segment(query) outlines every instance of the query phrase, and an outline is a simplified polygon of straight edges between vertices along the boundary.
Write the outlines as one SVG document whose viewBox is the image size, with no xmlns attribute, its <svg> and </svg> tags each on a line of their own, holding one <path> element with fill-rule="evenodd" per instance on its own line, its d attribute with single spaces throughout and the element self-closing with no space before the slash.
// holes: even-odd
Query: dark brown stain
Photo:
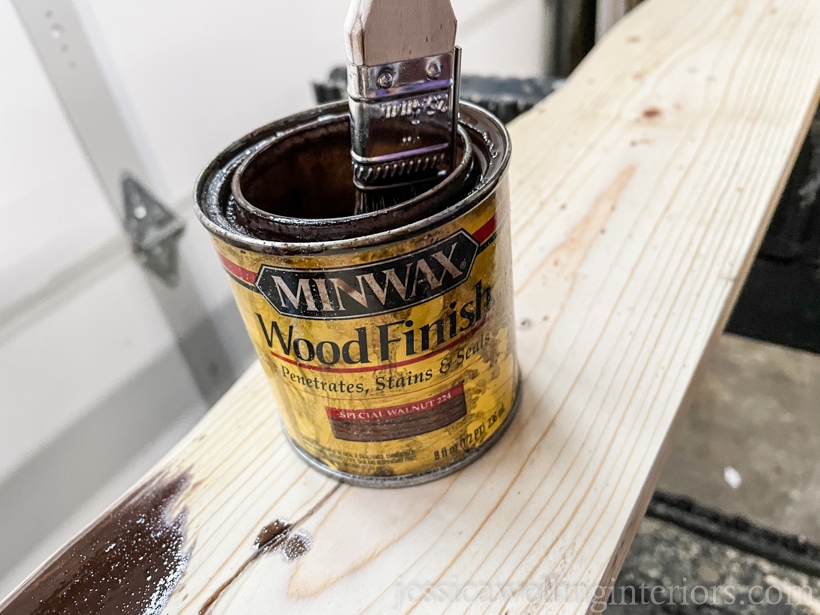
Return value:
<svg viewBox="0 0 820 615">
<path fill-rule="evenodd" d="M 289 532 L 292 526 L 290 523 L 283 519 L 278 519 L 271 524 L 264 526 L 257 536 L 254 545 L 258 550 L 265 549 L 277 542 Z"/>
<path fill-rule="evenodd" d="M 151 480 L 89 528 L 62 552 L 53 558 L 44 568 L 0 605 L 0 615 L 159 615 L 185 572 L 192 551 L 185 551 L 185 511 L 172 517 L 172 507 L 189 484 L 187 474 L 171 479 L 160 477 Z"/>
<path fill-rule="evenodd" d="M 255 551 L 237 570 L 230 578 L 217 588 L 215 592 L 205 601 L 199 611 L 199 615 L 207 615 L 222 595 L 257 558 L 268 551 L 281 552 L 285 561 L 292 561 L 303 555 L 310 549 L 311 541 L 308 535 L 300 532 L 290 536 L 291 531 L 311 517 L 343 486 L 339 483 L 330 491 L 312 508 L 295 522 L 291 523 L 281 518 L 263 527 L 255 539 L 254 543 Z"/>
<path fill-rule="evenodd" d="M 299 532 L 287 538 L 278 550 L 281 552 L 284 559 L 289 562 L 297 559 L 306 553 L 311 548 L 311 539 L 305 532 Z"/>
<path fill-rule="evenodd" d="M 642 114 L 644 118 L 651 119 L 657 118 L 662 115 L 661 110 L 656 107 L 650 107 L 645 109 Z"/>
</svg>

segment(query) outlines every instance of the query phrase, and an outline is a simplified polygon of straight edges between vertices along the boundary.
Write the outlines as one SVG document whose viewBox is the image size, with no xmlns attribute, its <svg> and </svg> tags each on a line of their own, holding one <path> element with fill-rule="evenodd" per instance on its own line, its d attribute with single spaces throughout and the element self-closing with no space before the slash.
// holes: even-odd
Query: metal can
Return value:
<svg viewBox="0 0 820 615">
<path fill-rule="evenodd" d="M 345 103 L 328 105 L 272 123 L 233 143 L 204 170 L 195 189 L 198 218 L 210 232 L 251 339 L 270 382 L 288 437 L 295 448 L 312 466 L 342 481 L 365 486 L 390 487 L 417 484 L 447 475 L 477 458 L 500 437 L 515 413 L 519 384 L 513 306 L 508 174 L 511 141 L 501 122 L 476 106 L 461 104 L 457 169 L 441 183 L 397 206 L 357 216 L 350 215 L 355 198 L 350 165 L 349 115 Z"/>
</svg>

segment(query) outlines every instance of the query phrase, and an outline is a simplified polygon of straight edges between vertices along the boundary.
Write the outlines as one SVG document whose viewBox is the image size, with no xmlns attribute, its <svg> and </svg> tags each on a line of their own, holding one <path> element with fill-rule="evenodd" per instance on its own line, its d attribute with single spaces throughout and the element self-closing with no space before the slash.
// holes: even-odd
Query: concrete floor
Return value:
<svg viewBox="0 0 820 615">
<path fill-rule="evenodd" d="M 678 434 L 659 485 L 660 489 L 693 499 L 702 506 L 745 517 L 756 524 L 780 532 L 800 535 L 816 544 L 820 543 L 820 356 L 730 335 L 721 337 L 708 360 L 684 426 Z M 645 518 L 610 597 L 606 615 L 820 615 L 820 577 L 730 546 L 725 542 L 693 533 L 667 520 Z M 784 554 L 775 550 L 767 552 L 782 559 Z M 792 559 L 798 565 L 805 565 L 805 560 Z"/>
<path fill-rule="evenodd" d="M 820 545 L 820 356 L 731 335 L 724 335 L 716 345 L 708 362 L 684 427 L 677 436 L 659 485 L 660 489 L 693 498 L 702 505 L 746 517 L 753 522 L 782 532 L 800 535 Z"/>
<path fill-rule="evenodd" d="M 606 615 L 820 615 L 820 578 L 690 533 L 672 524 L 646 517 L 625 563 L 605 611 Z"/>
</svg>

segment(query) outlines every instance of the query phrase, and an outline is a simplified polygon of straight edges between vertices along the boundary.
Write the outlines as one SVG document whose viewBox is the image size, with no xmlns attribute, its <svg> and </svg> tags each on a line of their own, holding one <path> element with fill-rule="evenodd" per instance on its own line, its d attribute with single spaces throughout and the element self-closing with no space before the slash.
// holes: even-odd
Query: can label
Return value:
<svg viewBox="0 0 820 615">
<path fill-rule="evenodd" d="M 508 190 L 505 177 L 486 199 L 453 221 L 411 237 L 354 250 L 324 252 L 301 255 L 262 254 L 236 248 L 214 237 L 216 248 L 229 275 L 238 306 L 277 399 L 288 435 L 298 448 L 330 470 L 358 477 L 412 476 L 453 464 L 488 441 L 504 425 L 516 400 L 518 378 L 513 315 Z"/>
</svg>

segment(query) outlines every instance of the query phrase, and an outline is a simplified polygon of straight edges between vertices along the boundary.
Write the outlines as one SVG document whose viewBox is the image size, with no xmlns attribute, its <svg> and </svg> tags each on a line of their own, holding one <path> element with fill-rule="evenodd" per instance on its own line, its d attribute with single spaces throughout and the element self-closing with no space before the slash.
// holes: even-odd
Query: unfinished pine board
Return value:
<svg viewBox="0 0 820 615">
<path fill-rule="evenodd" d="M 487 455 L 460 473 L 428 485 L 395 491 L 342 487 L 307 467 L 286 444 L 262 371 L 255 366 L 160 465 L 154 474 L 188 477 L 173 512 L 184 511 L 184 536 L 191 559 L 164 613 L 194 615 L 235 575 L 207 611 L 212 614 L 329 613 L 584 613 L 606 595 L 637 528 L 664 457 L 666 444 L 702 359 L 736 297 L 817 105 L 820 80 L 820 2 L 755 0 L 736 2 L 651 0 L 620 21 L 559 92 L 511 126 L 515 154 L 512 175 L 514 253 L 520 357 L 525 378 L 520 410 L 508 433 Z M 253 559 L 253 542 L 262 527 L 283 516 L 311 536 L 312 549 L 292 563 L 272 552 Z"/>
</svg>

